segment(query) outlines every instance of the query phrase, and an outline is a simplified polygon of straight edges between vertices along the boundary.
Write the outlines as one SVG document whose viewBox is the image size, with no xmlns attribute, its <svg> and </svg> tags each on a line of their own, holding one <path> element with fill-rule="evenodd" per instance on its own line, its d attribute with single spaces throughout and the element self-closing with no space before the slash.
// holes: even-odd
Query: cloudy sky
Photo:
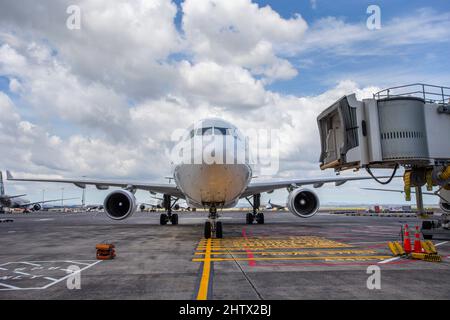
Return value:
<svg viewBox="0 0 450 320">
<path fill-rule="evenodd" d="M 381 29 L 369 30 L 366 25 L 368 7 L 373 1 L 275 0 L 250 1 L 190 0 L 172 2 L 168 0 L 105 1 L 45 1 L 1 0 L 0 10 L 0 170 L 9 169 L 17 175 L 67 177 L 112 178 L 162 182 L 171 173 L 166 151 L 172 147 L 170 137 L 173 129 L 185 127 L 201 117 L 219 116 L 243 128 L 261 128 L 278 129 L 281 137 L 280 171 L 275 178 L 331 176 L 333 172 L 321 172 L 318 165 L 319 139 L 315 120 L 318 113 L 344 94 L 356 93 L 359 98 L 371 97 L 372 93 L 384 87 L 419 82 L 450 86 L 450 3 L 446 1 L 376 1 L 381 10 Z M 371 193 L 360 190 L 361 186 L 378 186 L 371 182 L 347 184 L 337 188 L 331 185 L 317 190 L 323 203 L 403 203 L 402 195 Z M 60 196 L 62 185 L 29 184 L 8 182 L 7 193 L 26 192 L 32 200 L 41 200 L 44 187 L 46 198 Z M 67 7 L 77 5 L 81 11 L 80 30 L 67 28 Z M 106 193 L 90 188 L 86 200 L 91 203 L 101 203 Z M 80 188 L 64 185 L 65 196 L 81 196 Z M 284 202 L 286 195 L 284 190 L 270 196 L 274 202 Z M 148 193 L 138 192 L 138 200 L 148 200 Z M 401 183 L 394 183 L 389 187 L 398 188 Z M 438 202 L 431 198 L 428 203 Z"/>
</svg>

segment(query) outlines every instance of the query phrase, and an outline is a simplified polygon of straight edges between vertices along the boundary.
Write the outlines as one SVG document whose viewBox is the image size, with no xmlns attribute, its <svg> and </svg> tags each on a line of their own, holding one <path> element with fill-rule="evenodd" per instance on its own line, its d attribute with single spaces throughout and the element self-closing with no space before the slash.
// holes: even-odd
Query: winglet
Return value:
<svg viewBox="0 0 450 320">
<path fill-rule="evenodd" d="M 7 180 L 13 180 L 14 179 L 10 171 L 8 170 L 6 170 Z"/>
</svg>

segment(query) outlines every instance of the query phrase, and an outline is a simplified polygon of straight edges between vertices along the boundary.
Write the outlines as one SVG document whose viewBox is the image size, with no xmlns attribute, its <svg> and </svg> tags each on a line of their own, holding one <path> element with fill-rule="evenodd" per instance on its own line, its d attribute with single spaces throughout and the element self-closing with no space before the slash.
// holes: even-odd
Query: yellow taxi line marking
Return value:
<svg viewBox="0 0 450 320">
<path fill-rule="evenodd" d="M 376 250 L 345 250 L 341 251 L 331 250 L 316 250 L 312 251 L 273 251 L 251 252 L 256 255 L 308 255 L 333 254 L 362 254 L 360 253 L 367 254 L 376 253 Z M 246 252 L 213 252 L 213 251 L 209 253 L 212 255 L 227 255 L 231 254 L 236 255 L 246 255 Z M 202 255 L 207 254 L 204 252 L 195 252 L 194 255 Z"/>
<path fill-rule="evenodd" d="M 198 292 L 197 296 L 197 300 L 206 300 L 207 298 L 208 289 L 210 277 L 211 257 L 211 239 L 208 239 L 207 243 L 206 248 L 204 259 L 202 259 L 203 263 L 203 269 Z"/>
<path fill-rule="evenodd" d="M 333 247 L 327 246 L 321 247 L 317 246 L 313 247 L 277 247 L 273 246 L 275 247 L 247 247 L 247 250 L 265 250 L 272 249 L 270 250 L 283 249 L 336 249 L 355 248 L 351 246 L 345 247 Z M 210 248 L 214 251 L 227 251 L 231 250 L 240 251 L 244 251 L 246 250 L 240 247 L 221 247 L 217 248 L 217 247 Z M 202 251 L 206 249 L 206 248 L 201 247 L 197 247 L 195 251 Z"/>
<path fill-rule="evenodd" d="M 211 258 L 205 259 L 201 258 L 195 258 L 191 260 L 194 262 L 203 262 L 207 259 L 210 262 L 223 261 L 237 261 L 260 260 L 316 260 L 381 260 L 391 257 L 389 256 L 324 256 L 320 257 L 294 257 L 272 258 L 269 257 L 265 258 L 260 258 L 256 257 L 248 258 Z"/>
</svg>

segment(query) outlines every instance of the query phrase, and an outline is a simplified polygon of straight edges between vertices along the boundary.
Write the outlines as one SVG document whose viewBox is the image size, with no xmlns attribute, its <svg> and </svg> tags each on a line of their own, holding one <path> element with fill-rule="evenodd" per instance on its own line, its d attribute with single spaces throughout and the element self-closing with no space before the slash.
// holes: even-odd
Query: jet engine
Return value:
<svg viewBox="0 0 450 320">
<path fill-rule="evenodd" d="M 36 211 L 38 211 L 42 209 L 42 206 L 39 204 L 34 204 L 33 206 L 33 210 Z"/>
<path fill-rule="evenodd" d="M 298 188 L 290 192 L 287 201 L 287 205 L 291 213 L 299 217 L 303 218 L 307 218 L 311 217 L 316 214 L 319 208 L 319 199 L 316 194 L 312 191 L 307 189 L 302 189 Z"/>
<path fill-rule="evenodd" d="M 133 193 L 127 190 L 115 190 L 108 194 L 104 201 L 104 207 L 105 211 L 109 218 L 116 220 L 122 220 L 132 215 L 136 211 L 137 207 L 137 203 L 135 197 Z"/>
<path fill-rule="evenodd" d="M 439 194 L 442 198 L 440 199 L 439 203 L 440 209 L 446 213 L 450 213 L 450 190 L 448 190 L 444 188 L 442 188 L 440 192 L 439 190 Z M 445 199 L 448 201 L 444 201 L 444 199 Z"/>
</svg>

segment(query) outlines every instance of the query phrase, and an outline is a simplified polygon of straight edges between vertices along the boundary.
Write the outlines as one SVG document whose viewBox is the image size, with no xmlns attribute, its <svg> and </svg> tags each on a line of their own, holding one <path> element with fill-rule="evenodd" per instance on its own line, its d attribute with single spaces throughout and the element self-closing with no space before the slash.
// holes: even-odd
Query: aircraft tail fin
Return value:
<svg viewBox="0 0 450 320">
<path fill-rule="evenodd" d="M 2 171 L 0 171 L 0 196 L 4 196 L 5 194 L 5 192 L 3 180 Z"/>
</svg>

